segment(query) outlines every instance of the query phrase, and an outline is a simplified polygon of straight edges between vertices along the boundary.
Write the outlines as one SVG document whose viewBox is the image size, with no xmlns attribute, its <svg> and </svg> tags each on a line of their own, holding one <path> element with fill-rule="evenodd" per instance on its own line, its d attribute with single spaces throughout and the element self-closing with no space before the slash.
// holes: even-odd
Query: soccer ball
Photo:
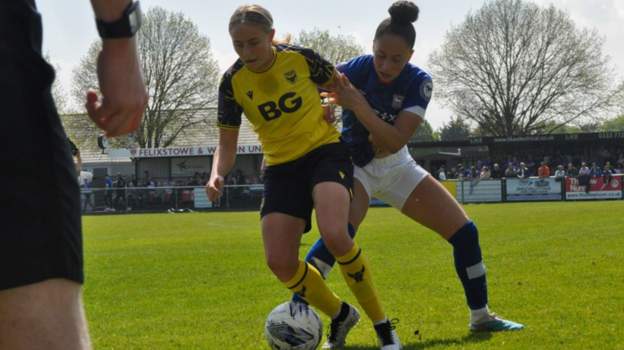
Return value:
<svg viewBox="0 0 624 350">
<path fill-rule="evenodd" d="M 317 313 L 307 305 L 303 303 L 289 301 L 281 304 L 274 308 L 268 316 L 265 325 L 265 335 L 272 350 L 313 350 L 317 348 L 322 338 L 322 323 Z"/>
</svg>

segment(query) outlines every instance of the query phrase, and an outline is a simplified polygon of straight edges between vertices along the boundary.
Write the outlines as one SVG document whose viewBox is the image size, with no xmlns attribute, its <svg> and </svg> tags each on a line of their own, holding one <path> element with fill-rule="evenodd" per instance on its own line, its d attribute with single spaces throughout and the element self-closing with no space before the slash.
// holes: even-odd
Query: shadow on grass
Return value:
<svg viewBox="0 0 624 350">
<path fill-rule="evenodd" d="M 450 338 L 432 339 L 421 341 L 412 341 L 403 344 L 403 350 L 420 350 L 432 347 L 439 346 L 466 345 L 470 343 L 476 343 L 486 341 L 492 337 L 492 333 L 471 333 L 467 335 L 459 338 Z M 378 350 L 379 346 L 347 346 L 343 350 Z"/>
</svg>

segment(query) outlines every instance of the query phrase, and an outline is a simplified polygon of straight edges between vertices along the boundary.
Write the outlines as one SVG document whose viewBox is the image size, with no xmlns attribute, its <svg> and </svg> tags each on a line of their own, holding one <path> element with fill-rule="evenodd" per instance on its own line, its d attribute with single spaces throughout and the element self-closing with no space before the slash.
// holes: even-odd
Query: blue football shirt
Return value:
<svg viewBox="0 0 624 350">
<path fill-rule="evenodd" d="M 424 118 L 427 107 L 431 97 L 433 88 L 431 76 L 423 70 L 416 66 L 408 63 L 396 79 L 389 84 L 381 84 L 374 68 L 372 55 L 364 55 L 352 59 L 337 66 L 338 70 L 346 75 L 354 86 L 362 92 L 369 104 L 376 112 L 379 118 L 392 125 L 400 112 L 405 111 L 412 113 Z M 374 158 L 374 152 L 368 138 L 369 132 L 359 121 L 351 110 L 345 109 L 342 114 L 343 127 L 342 132 L 342 139 L 348 146 L 353 160 L 356 165 L 362 167 L 369 163 Z"/>
</svg>

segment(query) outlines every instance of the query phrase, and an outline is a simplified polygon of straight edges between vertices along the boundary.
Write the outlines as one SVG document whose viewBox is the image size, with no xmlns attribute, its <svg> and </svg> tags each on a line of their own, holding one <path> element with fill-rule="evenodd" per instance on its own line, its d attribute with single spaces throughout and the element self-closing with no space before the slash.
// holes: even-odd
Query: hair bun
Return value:
<svg viewBox="0 0 624 350">
<path fill-rule="evenodd" d="M 419 9 L 417 5 L 411 1 L 407 1 L 401 0 L 393 3 L 388 10 L 390 14 L 392 22 L 402 25 L 414 23 L 418 18 L 419 13 Z"/>
</svg>

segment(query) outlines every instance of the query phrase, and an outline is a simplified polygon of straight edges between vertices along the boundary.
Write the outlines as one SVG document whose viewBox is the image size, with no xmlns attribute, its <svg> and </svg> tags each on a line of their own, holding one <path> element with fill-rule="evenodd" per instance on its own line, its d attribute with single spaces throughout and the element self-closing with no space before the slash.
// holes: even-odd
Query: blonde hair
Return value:
<svg viewBox="0 0 624 350">
<path fill-rule="evenodd" d="M 268 10 L 261 6 L 256 4 L 252 4 L 250 5 L 243 5 L 237 8 L 232 15 L 229 22 L 229 30 L 231 30 L 234 26 L 245 23 L 253 24 L 258 26 L 267 33 L 274 29 L 273 26 L 273 19 L 271 14 Z M 273 45 L 286 44 L 290 44 L 292 38 L 291 34 L 286 34 L 284 38 L 280 39 L 273 39 Z"/>
<path fill-rule="evenodd" d="M 250 5 L 243 5 L 237 8 L 230 18 L 229 27 L 230 31 L 234 26 L 245 23 L 249 23 L 260 26 L 265 32 L 270 32 L 273 28 L 273 19 L 269 11 L 259 5 L 254 4 Z"/>
</svg>

